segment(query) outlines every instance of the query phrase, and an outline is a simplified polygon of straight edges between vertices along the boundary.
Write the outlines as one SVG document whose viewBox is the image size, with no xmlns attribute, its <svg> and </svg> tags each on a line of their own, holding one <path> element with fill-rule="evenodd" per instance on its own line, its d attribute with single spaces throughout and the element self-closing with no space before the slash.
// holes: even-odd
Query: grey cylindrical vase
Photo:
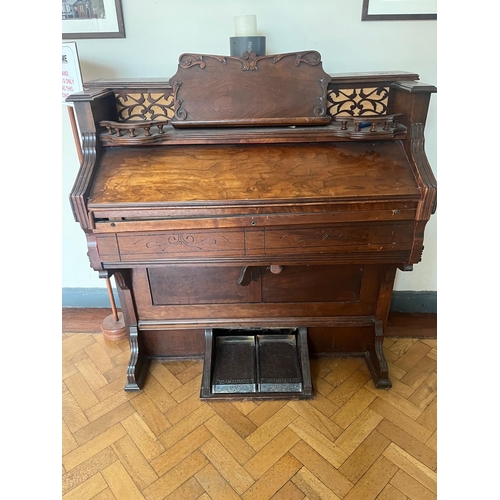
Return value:
<svg viewBox="0 0 500 500">
<path fill-rule="evenodd" d="M 232 56 L 241 57 L 244 52 L 249 52 L 247 53 L 255 52 L 257 56 L 261 56 L 265 55 L 266 51 L 266 36 L 236 36 L 234 37 L 230 37 L 230 55 Z"/>
</svg>

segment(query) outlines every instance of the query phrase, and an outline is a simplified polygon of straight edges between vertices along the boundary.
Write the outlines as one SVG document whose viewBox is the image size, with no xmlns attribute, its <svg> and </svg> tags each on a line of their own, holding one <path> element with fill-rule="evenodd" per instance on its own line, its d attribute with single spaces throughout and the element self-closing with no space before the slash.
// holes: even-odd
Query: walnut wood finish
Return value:
<svg viewBox="0 0 500 500">
<path fill-rule="evenodd" d="M 145 151 L 141 148 L 107 148 L 102 159 L 99 174 L 94 184 L 87 204 L 97 218 L 99 208 L 113 206 L 133 207 L 150 206 L 215 205 L 219 206 L 270 202 L 285 203 L 304 201 L 312 202 L 393 199 L 420 199 L 421 193 L 417 187 L 401 143 L 389 141 L 372 144 L 353 143 L 283 145 L 252 145 L 172 147 L 152 147 Z M 314 177 L 315 183 L 307 182 Z"/>
<path fill-rule="evenodd" d="M 126 390 L 140 390 L 149 358 L 203 357 L 206 348 L 205 331 L 211 328 L 306 328 L 310 356 L 332 355 L 364 358 L 377 387 L 392 386 L 382 348 L 396 269 L 409 270 L 422 258 L 424 228 L 436 206 L 436 183 L 424 151 L 424 130 L 430 96 L 436 88 L 416 81 L 419 75 L 408 73 L 361 73 L 350 75 L 325 75 L 317 52 L 260 57 L 237 58 L 205 55 L 180 56 L 178 73 L 170 80 L 91 81 L 83 92 L 72 96 L 84 144 L 82 165 L 70 197 L 75 217 L 87 236 L 90 264 L 103 278 L 114 273 L 131 346 Z M 137 92 L 136 105 L 127 107 L 127 94 Z"/>
<path fill-rule="evenodd" d="M 389 313 L 385 336 L 391 338 L 394 343 L 397 339 L 405 339 L 409 338 L 435 340 L 437 339 L 437 315 L 434 313 L 406 313 L 391 311 Z M 82 333 L 99 334 L 101 322 L 103 317 L 112 313 L 111 308 L 96 308 L 62 307 L 62 332 L 70 334 L 76 333 L 80 334 Z"/>
<path fill-rule="evenodd" d="M 408 133 L 406 127 L 385 116 L 353 117 L 328 117 L 328 126 L 316 127 L 295 125 L 290 127 L 272 126 L 269 120 L 267 126 L 260 129 L 239 126 L 232 128 L 224 128 L 225 134 L 221 135 L 219 131 L 208 128 L 198 128 L 177 130 L 170 124 L 157 120 L 158 124 L 150 121 L 145 122 L 133 121 L 127 123 L 106 121 L 101 121 L 100 124 L 108 129 L 108 134 L 102 134 L 100 138 L 104 145 L 111 146 L 164 145 L 223 144 L 300 143 L 307 142 L 312 143 L 359 140 L 404 139 Z"/>
<path fill-rule="evenodd" d="M 314 50 L 301 53 L 294 53 L 257 57 L 253 54 L 245 53 L 242 58 L 223 56 L 184 54 L 180 56 L 178 71 L 170 80 L 173 90 L 175 109 L 172 124 L 176 127 L 193 127 L 287 125 L 324 125 L 330 123 L 330 118 L 327 114 L 327 88 L 330 78 L 322 69 L 320 54 Z"/>
</svg>

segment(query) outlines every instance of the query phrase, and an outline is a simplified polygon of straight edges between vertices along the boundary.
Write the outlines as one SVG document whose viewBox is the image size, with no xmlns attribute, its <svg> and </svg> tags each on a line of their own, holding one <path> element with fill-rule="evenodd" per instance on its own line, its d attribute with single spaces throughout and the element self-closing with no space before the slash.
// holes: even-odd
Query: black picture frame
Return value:
<svg viewBox="0 0 500 500">
<path fill-rule="evenodd" d="M 363 0 L 362 8 L 362 12 L 361 21 L 369 21 L 408 20 L 437 20 L 437 13 L 424 13 L 402 14 L 398 13 L 384 14 L 370 14 L 369 11 L 370 4 L 370 0 Z"/>
<path fill-rule="evenodd" d="M 108 13 L 111 6 L 111 15 L 116 21 L 117 29 L 112 31 L 106 30 L 101 31 L 97 30 L 93 31 L 83 31 L 79 32 L 69 31 L 65 31 L 65 27 L 69 27 L 67 23 L 79 22 L 73 19 L 62 20 L 62 40 L 87 39 L 95 39 L 118 38 L 125 38 L 125 30 L 122 7 L 121 0 L 104 0 L 106 5 L 107 11 Z"/>
</svg>

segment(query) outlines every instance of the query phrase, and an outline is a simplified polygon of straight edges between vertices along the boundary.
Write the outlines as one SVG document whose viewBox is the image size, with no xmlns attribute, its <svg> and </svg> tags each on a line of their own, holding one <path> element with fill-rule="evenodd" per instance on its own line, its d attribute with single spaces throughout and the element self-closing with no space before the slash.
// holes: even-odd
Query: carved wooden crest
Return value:
<svg viewBox="0 0 500 500">
<path fill-rule="evenodd" d="M 176 127 L 245 126 L 264 126 L 318 125 L 330 123 L 330 117 L 327 113 L 327 89 L 330 77 L 322 68 L 321 55 L 315 51 L 262 56 L 256 57 L 254 53 L 244 53 L 242 57 L 184 54 L 180 56 L 177 73 L 170 79 L 174 95 L 174 117 L 171 123 Z"/>
</svg>

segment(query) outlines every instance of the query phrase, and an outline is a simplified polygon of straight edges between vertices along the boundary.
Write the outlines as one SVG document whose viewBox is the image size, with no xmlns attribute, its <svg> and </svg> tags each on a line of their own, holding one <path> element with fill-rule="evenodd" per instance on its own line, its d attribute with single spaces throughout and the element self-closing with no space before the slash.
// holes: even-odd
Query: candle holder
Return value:
<svg viewBox="0 0 500 500">
<path fill-rule="evenodd" d="M 230 55 L 232 56 L 241 57 L 245 52 L 250 53 L 254 52 L 256 56 L 263 56 L 266 52 L 266 37 L 257 35 L 257 23 L 255 15 L 246 15 L 244 16 L 237 16 L 234 18 L 235 30 L 235 36 L 230 38 Z"/>
<path fill-rule="evenodd" d="M 255 52 L 256 56 L 261 56 L 265 55 L 266 51 L 266 36 L 236 36 L 234 37 L 230 37 L 230 55 L 233 56 L 241 57 L 245 51 L 249 53 Z"/>
</svg>

